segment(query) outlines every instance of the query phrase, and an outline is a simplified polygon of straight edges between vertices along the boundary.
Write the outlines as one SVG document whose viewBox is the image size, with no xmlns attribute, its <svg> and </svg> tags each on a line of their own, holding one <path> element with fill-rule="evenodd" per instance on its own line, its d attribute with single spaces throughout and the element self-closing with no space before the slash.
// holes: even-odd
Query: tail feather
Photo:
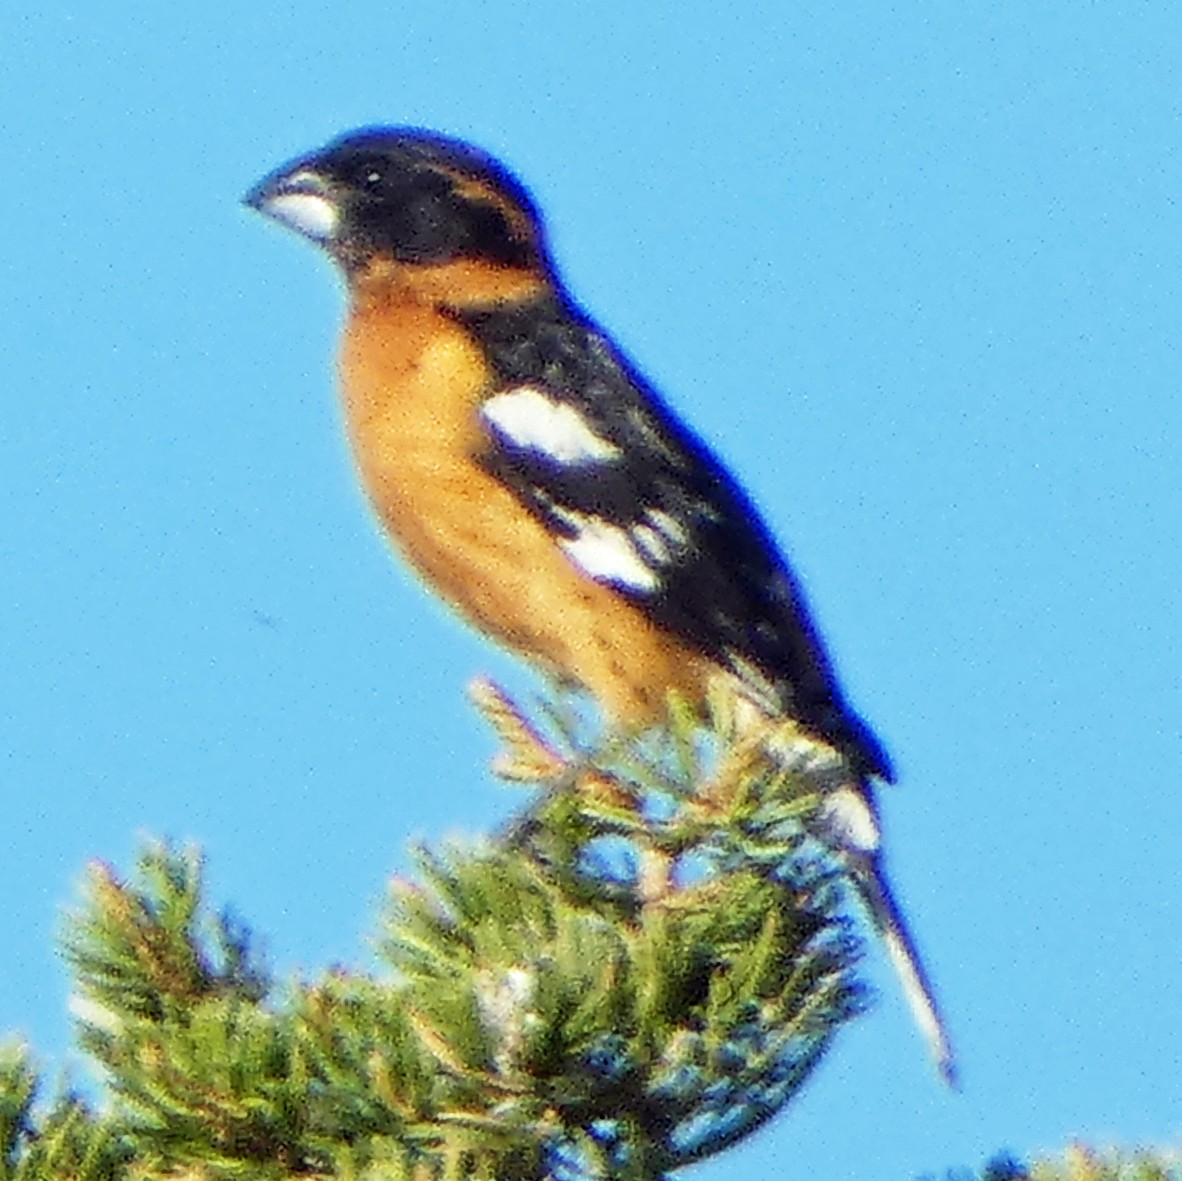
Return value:
<svg viewBox="0 0 1182 1181">
<path fill-rule="evenodd" d="M 917 1027 L 927 1043 L 940 1075 L 949 1086 L 955 1089 L 958 1085 L 957 1069 L 946 1025 L 936 1000 L 932 984 L 903 915 L 883 872 L 880 857 L 876 854 L 852 857 L 854 883 L 884 943 Z"/>
<path fill-rule="evenodd" d="M 766 749 L 779 765 L 809 782 L 823 796 L 817 835 L 847 865 L 854 885 L 884 943 L 916 1025 L 927 1044 L 940 1074 L 949 1087 L 957 1087 L 957 1072 L 950 1039 L 928 975 L 902 913 L 884 874 L 881 849 L 881 830 L 874 795 L 865 775 L 853 775 L 849 755 L 790 721 L 780 721 L 764 738 Z M 740 724 L 755 725 L 760 717 L 752 706 L 749 716 L 740 719 Z"/>
</svg>

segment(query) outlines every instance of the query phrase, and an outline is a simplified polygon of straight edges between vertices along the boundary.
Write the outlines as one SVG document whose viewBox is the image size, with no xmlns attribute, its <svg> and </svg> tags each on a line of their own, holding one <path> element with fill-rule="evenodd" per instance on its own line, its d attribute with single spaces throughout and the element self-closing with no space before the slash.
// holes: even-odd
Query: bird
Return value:
<svg viewBox="0 0 1182 1181">
<path fill-rule="evenodd" d="M 954 1085 L 956 1065 L 930 979 L 885 873 L 876 783 L 896 780 L 887 750 L 845 697 L 796 575 L 751 499 L 711 449 L 682 420 L 613 339 L 572 297 L 558 271 L 538 207 L 524 184 L 500 160 L 464 141 L 418 127 L 372 126 L 349 132 L 275 169 L 248 191 L 245 204 L 321 247 L 343 275 L 348 305 L 339 353 L 339 379 L 345 422 L 362 485 L 386 534 L 426 584 L 477 628 L 549 675 L 587 691 L 612 725 L 637 729 L 663 720 L 671 692 L 698 706 L 720 682 L 755 718 L 792 720 L 803 737 L 780 757 L 812 769 L 825 790 L 824 825 L 889 953 L 915 1020 L 944 1079 Z"/>
</svg>

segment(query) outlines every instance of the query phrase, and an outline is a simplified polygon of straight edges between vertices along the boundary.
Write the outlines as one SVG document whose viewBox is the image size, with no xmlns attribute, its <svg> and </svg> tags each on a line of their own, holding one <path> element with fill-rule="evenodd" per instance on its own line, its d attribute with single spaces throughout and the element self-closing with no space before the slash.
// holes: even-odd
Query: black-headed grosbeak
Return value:
<svg viewBox="0 0 1182 1181">
<path fill-rule="evenodd" d="M 884 876 L 872 779 L 894 780 L 883 746 L 845 700 L 796 579 L 752 503 L 714 455 L 676 416 L 603 330 L 573 301 L 555 270 L 536 207 L 525 189 L 502 165 L 472 146 L 422 130 L 372 127 L 349 134 L 273 172 L 248 194 L 246 203 L 319 244 L 342 269 L 350 308 L 340 355 L 340 379 L 349 433 L 364 486 L 388 534 L 430 586 L 481 629 L 550 673 L 588 689 L 613 722 L 633 728 L 663 720 L 670 690 L 698 704 L 720 677 L 758 718 L 794 719 L 805 738 L 777 755 L 811 771 L 827 792 L 827 833 L 849 864 L 941 1071 L 951 1079 L 951 1049 L 925 972 Z"/>
</svg>

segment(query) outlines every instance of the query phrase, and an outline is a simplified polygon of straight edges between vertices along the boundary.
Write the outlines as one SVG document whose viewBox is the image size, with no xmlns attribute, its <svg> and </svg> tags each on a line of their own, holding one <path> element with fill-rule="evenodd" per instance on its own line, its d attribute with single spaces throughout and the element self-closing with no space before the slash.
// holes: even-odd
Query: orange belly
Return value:
<svg viewBox="0 0 1182 1181">
<path fill-rule="evenodd" d="M 515 496 L 475 461 L 487 441 L 480 424 L 479 404 L 491 392 L 480 348 L 455 322 L 425 303 L 376 301 L 355 310 L 346 329 L 341 354 L 341 382 L 348 428 L 363 485 L 388 535 L 428 584 L 473 623 L 524 657 L 590 691 L 613 721 L 633 726 L 662 718 L 668 692 L 674 689 L 700 703 L 712 664 L 677 640 L 662 633 L 619 594 L 583 575 Z"/>
</svg>

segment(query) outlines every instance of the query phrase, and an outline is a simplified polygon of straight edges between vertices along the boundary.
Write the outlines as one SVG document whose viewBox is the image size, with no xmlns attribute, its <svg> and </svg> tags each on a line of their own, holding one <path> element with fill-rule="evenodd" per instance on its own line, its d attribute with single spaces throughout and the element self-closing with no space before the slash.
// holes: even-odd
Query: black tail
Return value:
<svg viewBox="0 0 1182 1181">
<path fill-rule="evenodd" d="M 953 1088 L 957 1087 L 957 1070 L 947 1029 L 936 1000 L 932 985 L 905 920 L 885 877 L 879 855 L 847 853 L 850 859 L 854 883 L 884 943 L 917 1027 L 927 1043 L 938 1070 L 946 1083 Z"/>
</svg>

